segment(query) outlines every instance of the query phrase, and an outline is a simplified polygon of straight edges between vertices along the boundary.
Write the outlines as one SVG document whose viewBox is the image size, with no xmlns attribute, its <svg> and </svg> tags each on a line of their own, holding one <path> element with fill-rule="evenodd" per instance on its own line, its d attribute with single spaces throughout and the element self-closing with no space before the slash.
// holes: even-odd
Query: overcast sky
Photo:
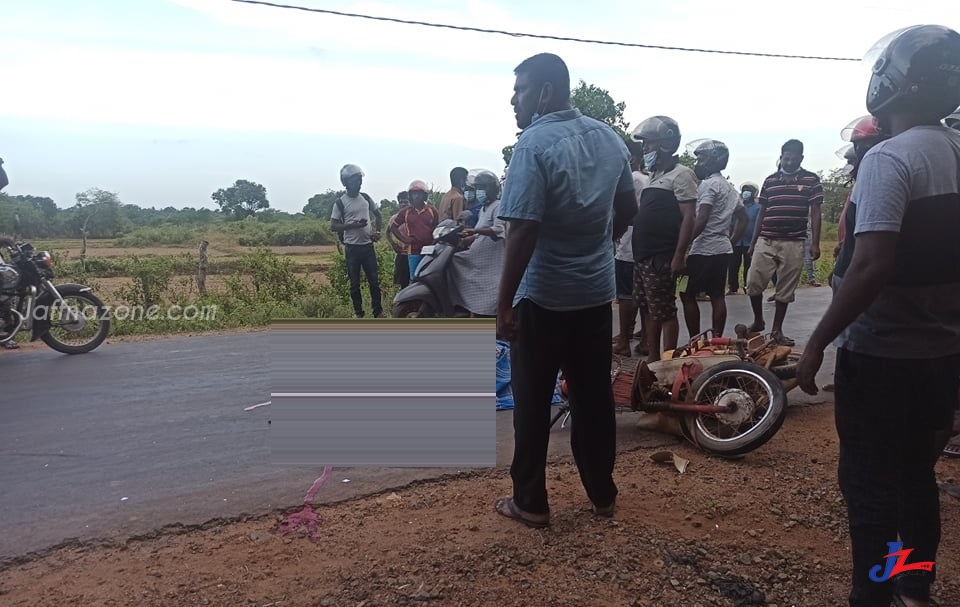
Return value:
<svg viewBox="0 0 960 607">
<path fill-rule="evenodd" d="M 367 175 L 364 189 L 376 199 L 390 198 L 417 178 L 445 189 L 452 166 L 503 171 L 501 148 L 515 141 L 516 126 L 510 104 L 514 67 L 527 56 L 544 51 L 557 53 L 568 63 L 574 83 L 580 78 L 606 89 L 627 106 L 626 119 L 633 126 L 649 115 L 666 114 L 679 120 L 684 143 L 707 136 L 724 140 L 732 150 L 728 172 L 734 181 L 759 181 L 773 170 L 781 143 L 796 136 L 807 144 L 805 168 L 825 171 L 843 165 L 833 152 L 843 145 L 838 131 L 862 113 L 869 71 L 864 63 L 738 57 L 559 42 L 418 27 L 250 5 L 224 0 L 33 0 L 3 5 L 3 92 L 0 103 L 0 153 L 11 181 L 5 193 L 50 196 L 62 207 L 72 206 L 76 193 L 92 186 L 118 192 L 122 201 L 147 206 L 215 206 L 209 194 L 242 178 L 264 184 L 273 208 L 298 212 L 312 194 L 339 187 L 338 170 L 345 163 L 361 164 Z M 405 0 L 401 2 L 286 0 L 287 4 L 496 29 L 664 45 L 791 54 L 860 57 L 882 36 L 899 27 L 927 22 L 960 28 L 960 19 L 944 0 L 878 0 L 779 2 L 772 0 L 738 0 L 732 3 L 699 0 L 571 2 Z"/>
</svg>

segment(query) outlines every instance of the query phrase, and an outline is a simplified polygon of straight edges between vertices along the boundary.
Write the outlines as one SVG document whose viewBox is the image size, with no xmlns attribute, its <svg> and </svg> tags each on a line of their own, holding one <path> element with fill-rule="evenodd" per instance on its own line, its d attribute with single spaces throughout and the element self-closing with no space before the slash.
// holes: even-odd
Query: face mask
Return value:
<svg viewBox="0 0 960 607">
<path fill-rule="evenodd" d="M 539 109 L 542 101 L 543 95 L 543 89 L 541 89 L 540 95 L 538 99 L 537 110 L 532 114 L 530 123 L 531 125 L 537 120 L 542 117 Z"/>
<path fill-rule="evenodd" d="M 644 154 L 643 159 L 645 168 L 648 170 L 652 169 L 657 160 L 658 154 L 657 150 L 649 153 Z"/>
<path fill-rule="evenodd" d="M 477 193 L 476 191 L 472 190 L 468 190 L 464 192 L 464 194 L 465 200 L 471 202 L 473 201 Z"/>
<path fill-rule="evenodd" d="M 480 204 L 484 204 L 487 199 L 487 192 L 484 190 L 477 190 L 476 193 L 476 201 Z"/>
<path fill-rule="evenodd" d="M 792 175 L 797 173 L 800 169 L 800 167 L 798 167 L 798 168 L 792 171 L 787 171 L 786 169 L 782 168 L 780 170 L 781 173 L 785 175 Z"/>
<path fill-rule="evenodd" d="M 748 201 L 753 198 L 753 193 L 750 191 L 746 191 L 742 192 L 742 198 L 744 201 Z"/>
</svg>

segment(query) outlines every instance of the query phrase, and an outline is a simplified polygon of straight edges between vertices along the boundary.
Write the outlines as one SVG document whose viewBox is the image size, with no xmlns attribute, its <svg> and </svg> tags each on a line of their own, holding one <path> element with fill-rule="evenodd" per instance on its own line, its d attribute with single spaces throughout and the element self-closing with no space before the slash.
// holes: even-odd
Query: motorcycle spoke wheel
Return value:
<svg viewBox="0 0 960 607">
<path fill-rule="evenodd" d="M 105 339 L 109 326 L 108 313 L 102 302 L 92 296 L 82 293 L 64 295 L 62 305 L 51 304 L 48 311 L 50 322 L 50 329 L 43 337 L 45 342 L 58 351 L 69 353 L 88 351 L 96 347 Z"/>
</svg>

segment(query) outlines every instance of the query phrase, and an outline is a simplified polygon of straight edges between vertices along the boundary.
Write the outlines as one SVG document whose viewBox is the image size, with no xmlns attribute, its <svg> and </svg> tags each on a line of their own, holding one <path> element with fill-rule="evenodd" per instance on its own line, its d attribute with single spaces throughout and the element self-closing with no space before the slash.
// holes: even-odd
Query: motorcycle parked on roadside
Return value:
<svg viewBox="0 0 960 607">
<path fill-rule="evenodd" d="M 434 244 L 422 248 L 421 253 L 423 257 L 416 270 L 412 282 L 394 297 L 393 318 L 452 318 L 469 316 L 465 311 L 457 309 L 451 298 L 451 285 L 449 279 L 450 266 L 464 236 L 463 231 L 465 227 L 450 219 L 445 219 L 435 228 L 433 234 Z"/>
<path fill-rule="evenodd" d="M 52 256 L 46 251 L 35 252 L 33 245 L 27 242 L 18 242 L 6 247 L 11 265 L 0 264 L 0 344 L 11 342 L 22 331 L 30 331 L 32 341 L 41 340 L 52 349 L 65 354 L 80 354 L 92 351 L 104 342 L 108 335 L 110 326 L 109 311 L 102 301 L 93 294 L 91 288 L 81 284 L 69 283 L 54 285 L 52 281 L 54 277 Z"/>
</svg>

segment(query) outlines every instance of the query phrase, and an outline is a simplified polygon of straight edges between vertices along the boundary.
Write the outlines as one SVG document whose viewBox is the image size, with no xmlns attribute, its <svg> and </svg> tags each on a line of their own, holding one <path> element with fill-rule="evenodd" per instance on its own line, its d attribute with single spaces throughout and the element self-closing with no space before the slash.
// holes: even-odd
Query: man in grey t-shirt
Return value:
<svg viewBox="0 0 960 607">
<path fill-rule="evenodd" d="M 712 310 L 712 330 L 718 336 L 723 334 L 727 315 L 725 300 L 726 277 L 733 249 L 733 241 L 738 242 L 746 228 L 748 219 L 741 200 L 735 189 L 720 173 L 726 168 L 729 158 L 729 151 L 724 143 L 714 140 L 702 140 L 691 143 L 688 147 L 696 157 L 694 171 L 701 182 L 698 188 L 693 239 L 686 261 L 687 286 L 681 296 L 686 324 L 691 337 L 700 334 L 700 312 L 697 297 L 699 293 L 706 293 L 710 298 Z M 734 215 L 738 220 L 732 236 L 728 230 Z"/>
<path fill-rule="evenodd" d="M 383 316 L 382 304 L 378 273 L 378 265 L 374 243 L 379 238 L 382 227 L 382 219 L 378 209 L 368 195 L 360 191 L 364 174 L 358 165 L 347 164 L 342 168 L 340 174 L 341 181 L 347 192 L 335 202 L 331 215 L 331 230 L 342 235 L 342 240 L 345 246 L 345 257 L 350 285 L 350 294 L 356 317 L 361 319 L 364 315 L 361 294 L 360 273 L 362 268 L 369 284 L 373 314 L 378 318 Z M 371 227 L 371 219 L 376 223 Z"/>
<path fill-rule="evenodd" d="M 824 350 L 833 340 L 838 348 L 835 372 L 835 417 L 840 446 L 838 479 L 848 510 L 853 568 L 850 607 L 889 605 L 895 595 L 899 606 L 928 606 L 940 536 L 939 499 L 934 467 L 950 433 L 960 382 L 960 208 L 960 134 L 939 124 L 960 102 L 960 33 L 937 25 L 906 27 L 879 50 L 867 96 L 867 109 L 891 138 L 872 147 L 862 160 L 845 220 L 847 232 L 834 273 L 839 282 L 834 299 L 809 341 L 798 364 L 798 383 L 805 392 L 816 393 L 815 375 L 822 363 Z M 900 548 L 911 551 L 910 562 L 930 566 L 890 579 L 870 573 Z"/>
</svg>

